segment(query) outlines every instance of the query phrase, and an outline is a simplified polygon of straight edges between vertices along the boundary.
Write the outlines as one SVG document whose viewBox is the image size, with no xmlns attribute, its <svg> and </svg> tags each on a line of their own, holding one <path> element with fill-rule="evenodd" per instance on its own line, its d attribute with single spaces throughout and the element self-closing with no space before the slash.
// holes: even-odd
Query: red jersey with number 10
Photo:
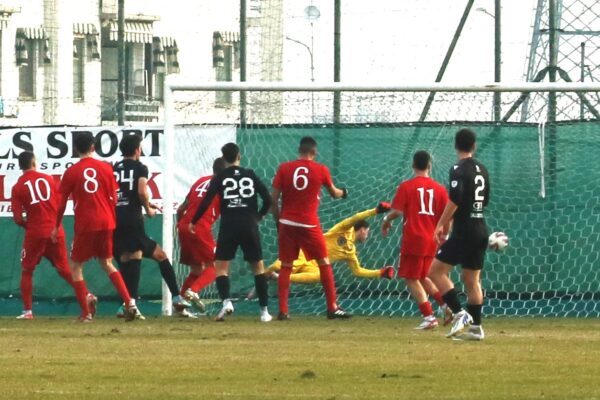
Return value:
<svg viewBox="0 0 600 400">
<path fill-rule="evenodd" d="M 114 176 L 112 167 L 108 163 L 88 157 L 82 159 L 66 170 L 61 181 L 60 188 L 61 195 L 66 197 L 73 196 L 75 221 L 74 229 L 75 233 L 108 230 L 113 230 L 116 225 L 115 211 L 118 185 Z"/>
<path fill-rule="evenodd" d="M 281 210 L 279 222 L 284 224 L 297 226 L 312 227 L 319 225 L 318 209 L 320 201 L 319 195 L 322 186 L 329 187 L 333 186 L 331 175 L 329 170 L 326 166 L 311 160 L 298 159 L 298 160 L 287 162 L 280 165 L 273 181 L 273 187 L 281 191 L 282 197 Z"/>
<path fill-rule="evenodd" d="M 402 254 L 434 257 L 437 248 L 434 238 L 434 231 L 448 201 L 448 194 L 444 187 L 431 178 L 417 176 L 400 184 L 392 203 L 392 209 L 403 212 L 404 222 L 401 250 Z"/>
<path fill-rule="evenodd" d="M 188 205 L 183 216 L 179 222 L 178 225 L 185 228 L 192 220 L 208 189 L 208 187 L 213 176 L 211 175 L 202 177 L 193 184 L 186 198 Z M 210 227 L 218 218 L 220 214 L 220 200 L 219 196 L 215 196 L 209 208 L 198 221 L 196 225 L 201 225 L 205 227 Z"/>
</svg>

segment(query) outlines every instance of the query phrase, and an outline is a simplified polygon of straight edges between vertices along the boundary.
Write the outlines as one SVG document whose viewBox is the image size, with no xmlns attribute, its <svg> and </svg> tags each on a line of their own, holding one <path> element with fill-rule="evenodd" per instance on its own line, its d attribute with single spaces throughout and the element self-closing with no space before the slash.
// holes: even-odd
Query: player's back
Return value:
<svg viewBox="0 0 600 400">
<path fill-rule="evenodd" d="M 12 191 L 12 196 L 20 203 L 27 215 L 26 235 L 36 237 L 50 237 L 51 231 L 56 225 L 59 195 L 57 186 L 52 176 L 34 170 L 24 171 L 24 174 L 19 178 Z M 62 233 L 62 229 L 58 233 Z"/>
<path fill-rule="evenodd" d="M 211 175 L 199 178 L 191 187 L 186 199 L 188 205 L 183 216 L 179 222 L 179 225 L 184 226 L 188 225 L 191 221 L 204 197 L 213 176 Z M 206 226 L 210 226 L 218 219 L 220 211 L 219 210 L 219 197 L 215 197 L 209 209 L 196 224 L 202 224 Z"/>
<path fill-rule="evenodd" d="M 322 186 L 332 187 L 332 183 L 331 176 L 328 168 L 324 165 L 310 160 L 299 159 L 293 161 L 287 162 L 280 165 L 273 182 L 273 186 L 281 191 L 282 200 L 281 205 L 280 222 L 286 224 L 314 226 L 319 225 L 318 210 L 320 202 L 320 193 Z"/>
<path fill-rule="evenodd" d="M 116 163 L 113 167 L 114 175 L 118 185 L 116 210 L 117 226 L 130 226 L 138 224 L 143 221 L 142 208 L 142 204 L 138 192 L 139 178 L 148 178 L 148 169 L 144 164 L 137 160 L 129 159 L 125 159 Z"/>
<path fill-rule="evenodd" d="M 75 232 L 84 232 L 104 230 L 110 230 L 115 228 L 115 213 L 117 184 L 110 164 L 88 157 L 81 160 L 66 170 L 61 183 L 60 190 L 62 195 L 71 195 L 74 203 L 75 225 Z"/>
<path fill-rule="evenodd" d="M 222 221 L 257 221 L 259 213 L 258 208 L 258 199 L 259 193 L 263 198 L 263 208 L 264 202 L 270 200 L 268 191 L 264 185 L 256 175 L 253 170 L 234 165 L 226 168 L 212 179 L 208 187 L 215 185 L 220 195 L 220 212 Z"/>
</svg>

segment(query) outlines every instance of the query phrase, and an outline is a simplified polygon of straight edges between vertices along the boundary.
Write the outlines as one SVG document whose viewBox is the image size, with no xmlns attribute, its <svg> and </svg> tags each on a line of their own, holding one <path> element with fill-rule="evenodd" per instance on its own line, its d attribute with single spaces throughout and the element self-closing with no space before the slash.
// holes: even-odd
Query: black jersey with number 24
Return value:
<svg viewBox="0 0 600 400">
<path fill-rule="evenodd" d="M 131 226 L 139 222 L 143 218 L 142 213 L 142 205 L 138 193 L 138 182 L 140 178 L 148 178 L 148 169 L 144 164 L 139 161 L 131 159 L 125 159 L 116 163 L 113 168 L 114 174 L 119 186 L 116 210 L 117 222 L 117 226 Z"/>
<path fill-rule="evenodd" d="M 490 187 L 489 176 L 487 170 L 483 164 L 473 158 L 464 158 L 451 167 L 449 175 L 449 199 L 458 206 L 453 219 L 452 236 L 460 239 L 464 239 L 469 242 L 476 241 L 487 237 L 487 228 L 484 216 L 484 209 L 488 205 L 490 193 Z"/>
</svg>

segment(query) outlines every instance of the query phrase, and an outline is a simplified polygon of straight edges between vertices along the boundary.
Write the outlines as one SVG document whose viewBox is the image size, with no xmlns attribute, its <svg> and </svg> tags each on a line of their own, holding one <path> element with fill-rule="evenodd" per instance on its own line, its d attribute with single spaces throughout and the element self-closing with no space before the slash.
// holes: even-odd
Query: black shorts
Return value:
<svg viewBox="0 0 600 400">
<path fill-rule="evenodd" d="M 437 259 L 447 264 L 454 265 L 460 264 L 464 269 L 475 270 L 480 270 L 483 268 L 485 253 L 488 243 L 488 238 L 484 237 L 474 240 L 467 240 L 451 236 L 445 243 L 441 245 L 435 257 Z"/>
<path fill-rule="evenodd" d="M 242 221 L 235 223 L 229 221 L 225 222 L 222 219 L 218 235 L 215 256 L 216 260 L 228 261 L 234 259 L 238 246 L 242 249 L 244 256 L 244 260 L 250 263 L 254 263 L 263 260 L 259 231 L 257 223 L 248 221 Z"/>
<path fill-rule="evenodd" d="M 148 237 L 145 232 L 143 222 L 132 226 L 119 226 L 114 230 L 113 239 L 113 254 L 116 260 L 120 262 L 120 256 L 124 253 L 133 253 L 141 250 L 143 258 L 152 258 L 154 252 L 157 246 L 157 242 Z"/>
</svg>

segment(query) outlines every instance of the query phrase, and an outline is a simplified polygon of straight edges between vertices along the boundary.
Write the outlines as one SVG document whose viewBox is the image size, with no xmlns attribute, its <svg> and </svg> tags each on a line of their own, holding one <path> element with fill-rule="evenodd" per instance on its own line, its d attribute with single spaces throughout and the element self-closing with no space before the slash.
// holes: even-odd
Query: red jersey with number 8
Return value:
<svg viewBox="0 0 600 400">
<path fill-rule="evenodd" d="M 437 248 L 434 238 L 435 229 L 439 220 L 448 201 L 448 196 L 446 188 L 431 178 L 418 176 L 401 183 L 391 204 L 393 209 L 403 212 L 404 224 L 402 238 L 401 252 L 403 255 L 434 256 Z"/>
<path fill-rule="evenodd" d="M 325 165 L 309 160 L 298 159 L 298 160 L 287 162 L 280 165 L 273 181 L 273 187 L 281 191 L 282 197 L 281 211 L 279 220 L 282 224 L 307 227 L 312 227 L 320 225 L 318 214 L 318 209 L 320 201 L 319 195 L 322 186 L 329 187 L 333 186 L 331 175 L 329 170 Z"/>
<path fill-rule="evenodd" d="M 62 196 L 72 196 L 74 207 L 75 223 L 74 232 L 89 232 L 114 229 L 116 225 L 115 211 L 118 185 L 115 179 L 111 165 L 102 161 L 88 157 L 81 160 L 66 170 L 63 176 L 60 186 L 60 192 Z"/>
</svg>

